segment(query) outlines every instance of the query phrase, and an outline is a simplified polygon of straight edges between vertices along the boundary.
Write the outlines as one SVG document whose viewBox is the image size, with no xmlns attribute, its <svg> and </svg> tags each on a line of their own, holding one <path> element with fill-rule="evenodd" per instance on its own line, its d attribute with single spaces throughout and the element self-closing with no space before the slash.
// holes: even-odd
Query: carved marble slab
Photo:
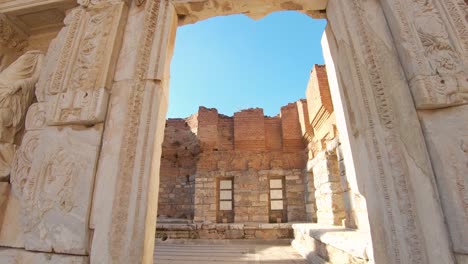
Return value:
<svg viewBox="0 0 468 264">
<path fill-rule="evenodd" d="M 81 7 L 74 9 L 66 19 L 67 31 L 54 71 L 48 84 L 45 93 L 48 98 L 47 111 L 47 124 L 52 125 L 77 124 L 92 124 L 102 122 L 105 116 L 109 94 L 108 90 L 111 84 L 117 52 L 119 48 L 120 36 L 122 29 L 122 21 L 125 21 L 126 7 L 125 3 L 103 3 L 90 6 L 86 8 Z"/>
<path fill-rule="evenodd" d="M 468 105 L 454 107 L 436 111 L 421 111 L 419 115 L 435 173 L 439 192 L 445 216 L 450 232 L 453 245 L 454 251 L 458 253 L 468 254 L 468 128 Z"/>
<path fill-rule="evenodd" d="M 54 127 L 47 127 L 41 131 L 35 155 L 23 191 L 23 210 L 21 216 L 24 222 L 24 230 L 25 246 L 27 250 L 83 255 L 88 253 L 89 244 L 89 227 L 88 227 L 96 163 L 99 152 L 103 126 L 99 124 L 89 128 L 80 126 Z"/>
</svg>

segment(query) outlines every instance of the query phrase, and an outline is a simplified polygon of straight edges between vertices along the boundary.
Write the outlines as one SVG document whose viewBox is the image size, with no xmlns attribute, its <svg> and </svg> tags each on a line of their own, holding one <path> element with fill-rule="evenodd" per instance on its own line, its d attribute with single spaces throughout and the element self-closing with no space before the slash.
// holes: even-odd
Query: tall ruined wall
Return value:
<svg viewBox="0 0 468 264">
<path fill-rule="evenodd" d="M 303 173 L 306 160 L 296 104 L 291 104 L 282 108 L 279 117 L 265 117 L 262 109 L 249 109 L 238 112 L 231 117 L 218 114 L 217 110 L 201 107 L 197 113 L 186 119 L 169 119 L 166 124 L 161 163 L 160 189 L 158 215 L 162 216 L 177 217 L 194 215 L 194 221 L 223 222 L 272 222 L 301 221 L 305 220 Z M 284 181 L 283 200 L 283 210 L 271 210 L 269 179 L 280 179 Z M 232 180 L 232 210 L 220 210 L 220 181 L 224 179 Z M 285 126 L 292 127 L 288 131 Z"/>
<path fill-rule="evenodd" d="M 162 152 L 160 170 L 160 188 L 158 204 L 158 216 L 193 219 L 194 190 L 196 167 L 200 148 L 198 139 L 191 129 L 188 122 L 183 119 L 170 119 L 166 121 L 165 135 L 162 147 Z"/>
</svg>

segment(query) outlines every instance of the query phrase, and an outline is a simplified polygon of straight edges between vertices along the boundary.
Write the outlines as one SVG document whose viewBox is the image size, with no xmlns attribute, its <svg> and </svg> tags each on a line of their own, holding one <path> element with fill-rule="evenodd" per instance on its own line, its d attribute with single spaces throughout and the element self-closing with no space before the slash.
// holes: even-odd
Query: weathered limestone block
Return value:
<svg viewBox="0 0 468 264">
<path fill-rule="evenodd" d="M 28 51 L 7 68 L 0 73 L 0 164 L 0 180 L 5 180 L 10 175 L 15 149 L 15 138 L 19 132 L 23 129 L 26 112 L 34 97 L 34 91 L 35 85 L 39 78 L 39 74 L 44 55 L 38 51 Z"/>
<path fill-rule="evenodd" d="M 433 111 L 419 111 L 419 115 L 435 174 L 439 192 L 446 220 L 447 221 L 453 245 L 454 251 L 458 253 L 468 254 L 468 128 L 468 105 L 464 105 Z"/>
<path fill-rule="evenodd" d="M 126 3 L 100 3 L 86 8 L 81 7 L 73 9 L 66 19 L 67 30 L 62 40 L 60 54 L 56 59 L 54 71 L 46 82 L 45 91 L 47 102 L 47 122 L 52 125 L 75 124 L 93 124 L 103 121 L 106 113 L 110 87 L 114 70 L 117 52 L 119 48 L 123 22 L 126 17 Z"/>
<path fill-rule="evenodd" d="M 15 264 L 19 263 L 24 264 L 88 264 L 90 259 L 86 256 L 81 256 L 65 255 L 46 253 L 40 253 L 17 249 L 0 249 L 0 263 L 5 264 Z"/>
<path fill-rule="evenodd" d="M 96 164 L 101 142 L 103 126 L 99 124 L 92 127 L 73 126 L 69 127 L 48 127 L 41 131 L 39 141 L 23 192 L 23 205 L 21 217 L 24 222 L 24 232 L 25 246 L 27 250 L 64 253 L 81 255 L 88 253 L 89 241 L 89 229 L 88 225 Z"/>
</svg>

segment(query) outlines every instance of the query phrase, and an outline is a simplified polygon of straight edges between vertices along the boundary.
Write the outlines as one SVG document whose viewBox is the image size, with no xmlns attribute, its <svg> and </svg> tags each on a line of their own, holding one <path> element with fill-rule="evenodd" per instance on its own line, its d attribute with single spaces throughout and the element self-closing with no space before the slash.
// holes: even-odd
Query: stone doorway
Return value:
<svg viewBox="0 0 468 264">
<path fill-rule="evenodd" d="M 329 23 L 324 39 L 328 77 L 339 130 L 347 141 L 343 143 L 343 156 L 353 161 L 347 168 L 356 180 L 350 182 L 351 187 L 359 190 L 367 200 L 368 217 L 376 263 L 464 263 L 468 254 L 466 235 L 468 218 L 464 209 L 466 178 L 466 72 L 467 37 L 466 4 L 460 0 L 437 1 L 375 0 L 284 1 L 228 0 L 79 1 L 78 5 L 72 1 L 37 1 L 29 2 L 0 1 L 2 69 L 23 51 L 40 46 L 18 45 L 24 40 L 34 43 L 33 37 L 48 28 L 61 27 L 67 5 L 74 8 L 66 13 L 65 25 L 49 47 L 36 89 L 37 104 L 29 108 L 26 118 L 26 134 L 18 152 L 32 154 L 25 164 L 20 164 L 21 174 L 14 172 L 10 180 L 2 182 L 4 191 L 2 232 L 11 231 L 10 235 L 21 237 L 14 246 L 9 239 L 3 246 L 18 248 L 2 250 L 0 257 L 9 260 L 29 259 L 44 262 L 151 263 L 153 258 L 159 163 L 167 102 L 168 71 L 177 26 L 214 16 L 243 13 L 256 17 L 278 10 L 299 10 L 313 16 L 326 16 Z M 13 195 L 17 195 L 19 205 L 12 205 Z M 37 16 L 45 18 L 31 24 Z M 26 223 L 25 228 L 11 223 Z M 444 143 L 440 143 L 444 135 L 449 135 Z M 448 125 L 452 128 L 449 132 L 442 129 Z M 15 185 L 27 182 L 22 189 Z"/>
</svg>

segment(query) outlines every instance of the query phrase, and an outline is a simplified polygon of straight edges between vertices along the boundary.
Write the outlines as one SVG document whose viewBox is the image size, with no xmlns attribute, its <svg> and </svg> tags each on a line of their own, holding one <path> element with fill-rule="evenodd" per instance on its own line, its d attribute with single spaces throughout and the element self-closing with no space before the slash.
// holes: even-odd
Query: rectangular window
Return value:
<svg viewBox="0 0 468 264">
<path fill-rule="evenodd" d="M 220 179 L 219 184 L 219 210 L 222 211 L 232 211 L 233 205 L 233 184 L 232 179 Z"/>
<path fill-rule="evenodd" d="M 270 179 L 269 183 L 270 187 L 270 209 L 273 211 L 282 211 L 284 208 L 283 187 L 283 180 L 281 179 Z"/>
</svg>

